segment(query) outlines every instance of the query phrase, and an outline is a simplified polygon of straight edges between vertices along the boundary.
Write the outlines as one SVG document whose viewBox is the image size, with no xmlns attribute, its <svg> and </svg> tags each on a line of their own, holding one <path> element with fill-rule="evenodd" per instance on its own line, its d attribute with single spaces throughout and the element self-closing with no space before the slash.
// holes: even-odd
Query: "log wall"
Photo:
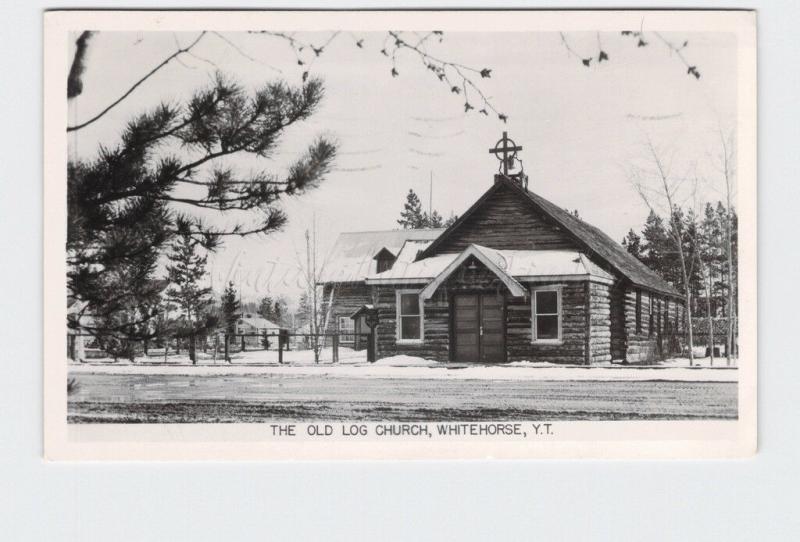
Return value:
<svg viewBox="0 0 800 542">
<path fill-rule="evenodd" d="M 623 281 L 618 281 L 609 289 L 610 297 L 611 326 L 610 324 L 611 341 L 610 344 L 612 361 L 624 361 L 626 357 L 626 344 L 627 340 L 626 331 L 625 298 L 625 287 Z"/>
<path fill-rule="evenodd" d="M 572 237 L 561 229 L 558 225 L 532 213 L 529 206 L 508 188 L 502 187 L 491 196 L 448 238 L 437 248 L 436 253 L 460 253 L 472 243 L 497 249 L 525 250 L 542 249 L 579 249 Z"/>
<path fill-rule="evenodd" d="M 588 301 L 589 327 L 589 341 L 588 360 L 590 364 L 604 362 L 610 362 L 612 358 L 611 349 L 612 332 L 611 311 L 611 290 L 610 285 L 592 282 L 586 282 L 586 288 L 589 293 Z"/>
<path fill-rule="evenodd" d="M 323 290 L 323 302 L 327 303 L 330 298 L 331 288 L 333 288 L 333 300 L 331 314 L 332 318 L 344 317 L 348 317 L 364 305 L 373 303 L 371 287 L 362 282 L 351 282 L 349 283 L 326 284 Z M 333 321 L 335 326 L 335 318 Z"/>
<path fill-rule="evenodd" d="M 348 316 L 364 304 L 372 303 L 377 307 L 380 320 L 378 328 L 378 356 L 383 357 L 405 354 L 448 362 L 450 353 L 450 315 L 452 295 L 467 291 L 495 292 L 506 297 L 506 345 L 509 361 L 526 360 L 573 364 L 590 364 L 621 360 L 631 363 L 650 363 L 681 351 L 685 329 L 685 312 L 683 306 L 676 300 L 641 291 L 641 330 L 636 331 L 636 289 L 630 285 L 572 281 L 530 284 L 526 286 L 560 285 L 562 294 L 562 340 L 560 344 L 532 344 L 531 297 L 515 298 L 510 296 L 505 286 L 495 275 L 477 261 L 464 263 L 424 305 L 424 341 L 420 344 L 398 344 L 396 337 L 396 288 L 390 285 L 370 286 L 359 284 L 337 285 L 334 297 L 333 316 Z M 654 298 L 652 325 L 649 316 L 649 303 L 651 294 Z M 421 289 L 421 286 L 397 286 L 403 289 Z M 468 269 L 469 263 L 474 263 L 474 269 Z"/>
<path fill-rule="evenodd" d="M 508 361 L 528 360 L 536 362 L 545 362 L 569 364 L 585 364 L 587 348 L 586 333 L 586 282 L 572 281 L 570 282 L 536 283 L 536 286 L 561 285 L 562 321 L 562 340 L 560 344 L 552 344 L 532 343 L 532 321 L 531 298 L 509 298 L 507 308 L 507 339 Z"/>
<path fill-rule="evenodd" d="M 626 342 L 625 362 L 630 363 L 651 363 L 677 354 L 682 351 L 683 342 L 685 310 L 682 302 L 644 290 L 638 290 L 632 286 L 625 289 L 624 302 Z M 641 325 L 638 331 L 636 327 L 636 316 L 637 290 L 641 298 Z M 650 310 L 650 301 L 652 297 L 653 306 L 652 314 Z"/>
</svg>

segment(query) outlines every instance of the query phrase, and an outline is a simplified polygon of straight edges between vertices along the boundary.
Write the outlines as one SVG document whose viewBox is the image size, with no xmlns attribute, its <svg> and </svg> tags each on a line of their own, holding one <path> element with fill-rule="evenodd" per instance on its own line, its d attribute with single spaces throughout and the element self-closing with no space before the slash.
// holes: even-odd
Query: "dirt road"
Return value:
<svg viewBox="0 0 800 542">
<path fill-rule="evenodd" d="M 737 418 L 737 388 L 735 383 L 646 381 L 636 382 L 388 379 L 352 379 L 317 376 L 251 375 L 208 376 L 76 374 L 77 390 L 69 399 L 68 410 L 70 423 L 113 422 L 166 423 L 308 421 L 341 420 L 382 421 L 414 421 L 447 420 L 457 421 L 542 419 L 561 420 L 726 419 Z"/>
</svg>

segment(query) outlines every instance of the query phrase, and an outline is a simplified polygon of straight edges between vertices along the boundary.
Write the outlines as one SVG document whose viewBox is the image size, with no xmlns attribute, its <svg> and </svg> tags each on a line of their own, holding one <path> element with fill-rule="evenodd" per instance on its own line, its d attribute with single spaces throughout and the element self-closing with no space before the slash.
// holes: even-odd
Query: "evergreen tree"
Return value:
<svg viewBox="0 0 800 542">
<path fill-rule="evenodd" d="M 448 227 L 454 223 L 459 217 L 452 213 L 446 221 L 437 210 L 433 210 L 429 213 L 422 210 L 422 206 L 418 196 L 412 189 L 409 189 L 401 216 L 397 222 L 405 229 L 439 228 Z"/>
<path fill-rule="evenodd" d="M 273 310 L 272 314 L 273 318 L 273 322 L 280 326 L 284 326 L 284 320 L 288 313 L 287 303 L 283 297 L 277 297 L 273 305 Z"/>
<path fill-rule="evenodd" d="M 166 298 L 169 302 L 174 303 L 180 312 L 180 334 L 189 338 L 189 356 L 192 363 L 196 365 L 196 338 L 199 333 L 207 329 L 209 325 L 208 318 L 206 311 L 211 302 L 211 288 L 198 285 L 206 276 L 207 255 L 199 254 L 197 250 L 199 242 L 187 233 L 179 235 L 168 256 L 170 263 L 167 267 L 168 278 L 171 285 L 166 291 Z"/>
<path fill-rule="evenodd" d="M 403 211 L 401 213 L 401 217 L 397 222 L 405 229 L 417 229 L 426 227 L 427 220 L 423 212 L 419 198 L 413 189 L 409 189 Z"/>
<path fill-rule="evenodd" d="M 622 244 L 628 252 L 641 261 L 643 258 L 642 238 L 631 229 L 630 229 L 626 236 L 622 241 Z"/>
<path fill-rule="evenodd" d="M 68 289 L 70 297 L 86 303 L 84 312 L 109 326 L 92 331 L 136 338 L 138 319 L 112 318 L 112 313 L 127 310 L 125 305 L 152 297 L 155 264 L 177 234 L 185 233 L 209 250 L 217 248 L 226 236 L 268 233 L 279 229 L 287 219 L 278 202 L 285 196 L 296 195 L 316 186 L 330 169 L 336 146 L 324 139 L 315 140 L 282 178 L 268 172 L 240 174 L 226 157 L 245 154 L 255 157 L 269 157 L 287 128 L 310 117 L 324 96 L 321 81 L 311 78 L 297 89 L 280 82 L 270 83 L 252 93 L 219 75 L 211 86 L 198 92 L 183 104 L 163 104 L 130 120 L 123 131 L 120 144 L 113 147 L 101 146 L 95 159 L 69 162 L 67 173 L 67 237 Z M 242 220 L 222 229 L 208 215 L 238 210 Z"/>
<path fill-rule="evenodd" d="M 434 209 L 431 214 L 425 213 L 423 215 L 423 228 L 441 228 L 443 224 L 443 219 L 441 215 Z"/>
<path fill-rule="evenodd" d="M 225 330 L 225 334 L 224 357 L 227 362 L 231 362 L 229 351 L 229 344 L 232 336 L 235 332 L 235 327 L 240 315 L 240 305 L 237 292 L 231 280 L 222 294 L 221 301 L 222 323 Z"/>
<path fill-rule="evenodd" d="M 458 220 L 459 216 L 451 212 L 451 214 L 449 218 L 443 223 L 443 227 L 448 228 L 451 226 Z"/>
<path fill-rule="evenodd" d="M 671 228 L 675 227 L 679 230 L 671 235 L 673 239 L 680 239 L 686 264 L 686 276 L 693 303 L 698 303 L 703 288 L 702 264 L 699 245 L 700 235 L 696 216 L 694 210 L 690 208 L 685 212 L 680 207 L 676 206 L 673 210 L 674 217 L 670 224 Z M 676 286 L 683 286 L 683 276 L 678 263 L 670 267 L 673 274 L 672 284 Z M 694 312 L 697 312 L 698 307 L 694 306 Z M 676 258 L 672 258 L 673 263 Z"/>
<path fill-rule="evenodd" d="M 721 237 L 721 255 L 723 271 L 721 271 L 721 279 L 717 286 L 717 293 L 720 297 L 721 310 L 724 316 L 728 317 L 735 311 L 735 307 L 729 307 L 730 294 L 736 292 L 738 287 L 738 215 L 733 207 L 730 212 L 731 242 L 731 261 L 730 272 L 728 271 L 727 258 L 726 233 L 728 214 L 724 205 L 721 201 L 717 203 L 715 211 L 717 227 L 719 228 Z"/>
<path fill-rule="evenodd" d="M 257 311 L 259 315 L 268 320 L 272 321 L 274 317 L 274 309 L 276 308 L 276 304 L 274 305 L 271 296 L 265 296 L 261 300 Z"/>
<path fill-rule="evenodd" d="M 670 275 L 668 268 L 669 255 L 672 251 L 670 247 L 670 241 L 662 219 L 651 210 L 646 220 L 645 225 L 642 231 L 641 259 L 648 267 L 661 274 L 666 280 Z"/>
<path fill-rule="evenodd" d="M 296 326 L 301 327 L 307 325 L 310 321 L 309 317 L 312 312 L 311 303 L 307 292 L 304 291 L 300 296 L 298 303 L 298 308 L 295 318 Z"/>
</svg>

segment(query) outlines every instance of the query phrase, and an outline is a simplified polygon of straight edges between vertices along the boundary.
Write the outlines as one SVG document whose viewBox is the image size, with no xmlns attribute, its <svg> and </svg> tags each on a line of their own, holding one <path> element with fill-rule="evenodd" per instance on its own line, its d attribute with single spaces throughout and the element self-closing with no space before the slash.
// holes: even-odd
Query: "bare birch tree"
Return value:
<svg viewBox="0 0 800 542">
<path fill-rule="evenodd" d="M 733 130 L 726 135 L 720 127 L 719 133 L 721 145 L 720 166 L 722 179 L 724 184 L 726 202 L 725 223 L 725 237 L 728 283 L 728 306 L 726 355 L 727 365 L 730 365 L 736 347 L 735 335 L 737 312 L 737 292 L 734 269 L 735 265 L 733 251 L 733 226 L 732 222 L 733 206 L 733 201 L 735 197 L 735 139 Z"/>
<path fill-rule="evenodd" d="M 309 340 L 314 356 L 315 363 L 319 364 L 322 351 L 325 347 L 335 292 L 335 285 L 332 284 L 326 301 L 325 296 L 326 292 L 320 285 L 326 262 L 318 262 L 316 221 L 313 219 L 311 231 L 305 230 L 306 253 L 305 262 L 300 262 L 301 276 L 304 282 L 305 294 L 307 299 L 306 316 L 308 324 Z"/>
<path fill-rule="evenodd" d="M 689 268 L 690 263 L 685 253 L 682 233 L 684 225 L 679 222 L 676 212 L 678 192 L 687 180 L 687 176 L 677 176 L 672 173 L 672 159 L 666 160 L 648 136 L 646 143 L 648 167 L 632 166 L 629 175 L 630 181 L 648 208 L 658 215 L 667 215 L 669 219 L 668 235 L 674 246 L 679 259 L 682 287 L 686 303 L 688 352 L 691 367 L 694 361 L 694 355 L 693 350 L 694 344 L 692 318 L 692 296 L 689 278 L 691 272 Z"/>
</svg>

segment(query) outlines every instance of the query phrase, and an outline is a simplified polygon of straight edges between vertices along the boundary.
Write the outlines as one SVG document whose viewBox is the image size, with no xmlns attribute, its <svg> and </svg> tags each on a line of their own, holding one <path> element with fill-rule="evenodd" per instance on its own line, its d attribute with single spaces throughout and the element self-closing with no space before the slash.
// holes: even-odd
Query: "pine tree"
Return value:
<svg viewBox="0 0 800 542">
<path fill-rule="evenodd" d="M 443 224 L 443 219 L 441 215 L 434 209 L 431 214 L 425 213 L 423 215 L 422 226 L 420 227 L 427 228 L 441 228 Z"/>
<path fill-rule="evenodd" d="M 632 230 L 631 228 L 626 236 L 622 241 L 622 244 L 630 254 L 640 260 L 643 260 L 642 238 Z"/>
<path fill-rule="evenodd" d="M 700 295 L 703 290 L 703 283 L 702 264 L 699 245 L 700 237 L 697 220 L 694 210 L 690 208 L 685 212 L 676 205 L 673 211 L 674 217 L 670 224 L 671 228 L 675 227 L 679 230 L 670 236 L 674 239 L 680 239 L 686 265 L 686 277 L 692 300 L 696 303 L 699 299 Z M 673 285 L 683 285 L 683 276 L 679 266 L 675 264 L 675 277 Z"/>
<path fill-rule="evenodd" d="M 412 189 L 409 189 L 401 216 L 397 222 L 405 229 L 439 228 L 448 227 L 457 221 L 458 216 L 452 213 L 447 220 L 435 209 L 429 213 L 422 210 L 422 206 L 418 196 Z"/>
<path fill-rule="evenodd" d="M 458 220 L 459 216 L 451 212 L 450 217 L 443 223 L 443 227 L 448 228 L 451 226 Z"/>
<path fill-rule="evenodd" d="M 170 263 L 167 267 L 168 279 L 171 284 L 165 294 L 168 301 L 175 304 L 181 313 L 180 326 L 180 334 L 189 337 L 189 356 L 192 363 L 196 365 L 196 336 L 208 326 L 208 316 L 205 311 L 211 303 L 211 288 L 198 285 L 206 277 L 207 256 L 197 253 L 198 243 L 191 235 L 185 233 L 179 236 L 168 256 Z"/>
<path fill-rule="evenodd" d="M 280 82 L 269 83 L 251 93 L 220 75 L 209 87 L 200 90 L 183 103 L 163 104 L 128 121 L 116 146 L 101 146 L 95 159 L 69 162 L 67 173 L 67 237 L 68 289 L 70 297 L 85 303 L 84 312 L 107 327 L 97 326 L 92 333 L 137 338 L 138 320 L 121 317 L 114 323 L 112 313 L 126 310 L 125 303 L 151 296 L 156 261 L 166 252 L 176 235 L 184 232 L 209 251 L 218 248 L 226 236 L 276 232 L 287 220 L 279 204 L 283 197 L 298 195 L 318 185 L 328 172 L 335 154 L 335 145 L 324 139 L 316 139 L 291 167 L 284 178 L 265 170 L 254 174 L 236 171 L 231 156 L 268 157 L 287 128 L 309 118 L 323 99 L 322 81 L 310 77 L 299 89 Z M 234 210 L 241 220 L 220 229 L 212 215 Z"/>
<path fill-rule="evenodd" d="M 642 231 L 642 239 L 641 260 L 649 267 L 658 273 L 668 281 L 671 276 L 669 269 L 669 265 L 670 241 L 662 219 L 651 210 L 646 220 L 645 225 Z"/>
<path fill-rule="evenodd" d="M 261 299 L 257 313 L 264 318 L 268 320 L 272 321 L 274 317 L 274 310 L 278 304 L 273 304 L 273 300 L 270 296 L 266 296 Z"/>
<path fill-rule="evenodd" d="M 309 323 L 309 315 L 311 312 L 311 303 L 309 299 L 308 293 L 305 291 L 301 293 L 298 302 L 298 307 L 295 318 L 296 323 L 298 327 L 302 327 Z"/>
<path fill-rule="evenodd" d="M 288 312 L 287 303 L 283 297 L 277 297 L 274 302 L 272 315 L 274 319 L 272 321 L 276 324 L 280 326 L 284 326 L 284 320 Z"/>
<path fill-rule="evenodd" d="M 409 189 L 403 211 L 401 213 L 401 217 L 397 222 L 405 229 L 415 229 L 424 228 L 427 221 L 422 209 L 421 202 L 413 189 Z"/>
<path fill-rule="evenodd" d="M 714 324 L 715 311 L 718 304 L 715 297 L 715 292 L 719 283 L 720 269 L 723 259 L 723 235 L 719 228 L 717 217 L 711 204 L 707 203 L 704 209 L 703 221 L 700 225 L 698 249 L 703 269 L 703 273 L 705 300 L 705 306 L 707 322 L 707 343 L 709 348 L 711 364 L 714 360 L 714 346 L 716 342 Z"/>
<path fill-rule="evenodd" d="M 240 315 L 240 305 L 237 292 L 232 281 L 227 286 L 222 295 L 221 300 L 222 323 L 225 331 L 225 338 L 224 353 L 225 361 L 230 363 L 231 359 L 229 353 L 229 345 L 231 337 L 235 332 L 235 327 Z"/>
</svg>

